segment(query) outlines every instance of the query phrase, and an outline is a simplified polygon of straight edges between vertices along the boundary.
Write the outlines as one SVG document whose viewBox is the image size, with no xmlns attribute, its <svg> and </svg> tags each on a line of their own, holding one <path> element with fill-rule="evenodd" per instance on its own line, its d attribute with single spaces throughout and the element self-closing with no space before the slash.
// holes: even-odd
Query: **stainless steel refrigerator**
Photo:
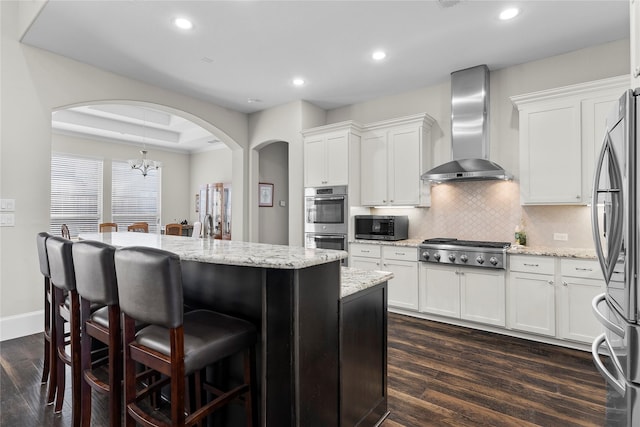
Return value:
<svg viewBox="0 0 640 427">
<path fill-rule="evenodd" d="M 592 230 L 597 254 L 606 284 L 606 292 L 596 297 L 592 303 L 594 314 L 604 326 L 605 332 L 594 340 L 592 347 L 592 355 L 597 368 L 607 382 L 606 426 L 640 426 L 640 303 L 638 281 L 639 265 L 638 192 L 640 188 L 638 168 L 639 102 L 640 89 L 626 91 L 607 117 L 605 137 L 595 171 L 592 210 Z"/>
</svg>

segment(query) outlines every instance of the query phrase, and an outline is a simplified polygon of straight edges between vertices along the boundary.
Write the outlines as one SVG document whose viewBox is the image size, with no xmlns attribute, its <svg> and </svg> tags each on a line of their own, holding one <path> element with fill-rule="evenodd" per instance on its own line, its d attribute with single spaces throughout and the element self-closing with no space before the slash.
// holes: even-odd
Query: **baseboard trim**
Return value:
<svg viewBox="0 0 640 427">
<path fill-rule="evenodd" d="M 11 316 L 0 318 L 0 342 L 30 335 L 37 333 L 43 332 L 44 328 L 44 310 L 37 311 Z"/>
</svg>

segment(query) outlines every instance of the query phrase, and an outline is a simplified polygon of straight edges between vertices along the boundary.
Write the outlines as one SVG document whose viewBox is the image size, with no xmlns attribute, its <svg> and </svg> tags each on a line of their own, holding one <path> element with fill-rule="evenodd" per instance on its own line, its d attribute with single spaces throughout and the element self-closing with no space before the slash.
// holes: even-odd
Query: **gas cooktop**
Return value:
<svg viewBox="0 0 640 427">
<path fill-rule="evenodd" d="M 452 264 L 464 266 L 505 269 L 506 259 L 506 251 L 510 244 L 509 242 L 459 240 L 454 238 L 434 238 L 424 240 L 419 246 L 419 261 L 426 262 L 448 264 Z"/>
</svg>

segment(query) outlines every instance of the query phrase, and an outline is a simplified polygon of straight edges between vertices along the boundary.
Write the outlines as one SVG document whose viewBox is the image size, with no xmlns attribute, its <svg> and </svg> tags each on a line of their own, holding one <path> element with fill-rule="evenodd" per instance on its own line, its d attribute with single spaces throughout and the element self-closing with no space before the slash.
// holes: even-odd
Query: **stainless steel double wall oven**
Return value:
<svg viewBox="0 0 640 427">
<path fill-rule="evenodd" d="M 347 250 L 348 221 L 348 209 L 347 186 L 337 186 L 333 187 L 323 187 L 305 188 L 305 204 L 304 208 L 305 220 L 305 247 L 342 250 Z"/>
</svg>

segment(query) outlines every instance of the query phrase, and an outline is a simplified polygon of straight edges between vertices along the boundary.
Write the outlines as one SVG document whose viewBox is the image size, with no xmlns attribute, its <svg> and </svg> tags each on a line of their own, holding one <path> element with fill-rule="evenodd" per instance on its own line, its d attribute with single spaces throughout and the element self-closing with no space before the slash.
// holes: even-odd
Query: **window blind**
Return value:
<svg viewBox="0 0 640 427">
<path fill-rule="evenodd" d="M 57 236 L 61 236 L 61 225 L 66 223 L 69 228 L 72 237 L 84 232 L 97 232 L 99 223 L 101 219 L 102 203 L 102 187 L 103 165 L 102 160 L 94 159 L 59 153 L 52 153 L 51 162 L 51 198 L 50 233 Z"/>
<path fill-rule="evenodd" d="M 128 163 L 114 160 L 112 164 L 112 221 L 117 223 L 119 230 L 126 231 L 128 226 L 136 222 L 147 222 L 149 226 L 149 233 L 157 233 L 160 214 L 160 170 L 152 171 L 145 178 L 138 170 L 132 170 Z"/>
</svg>

